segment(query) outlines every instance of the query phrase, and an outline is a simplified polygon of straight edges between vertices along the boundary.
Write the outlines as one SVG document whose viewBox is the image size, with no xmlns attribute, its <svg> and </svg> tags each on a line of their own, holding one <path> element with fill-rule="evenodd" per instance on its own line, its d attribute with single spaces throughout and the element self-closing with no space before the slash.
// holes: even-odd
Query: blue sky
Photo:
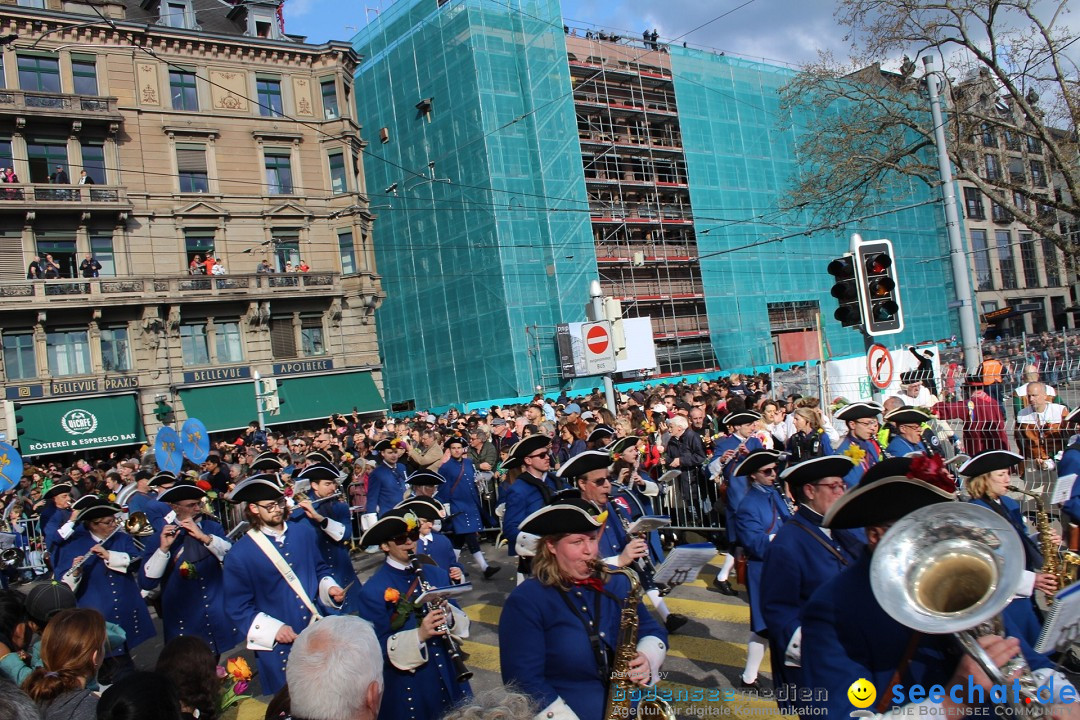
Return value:
<svg viewBox="0 0 1080 720">
<path fill-rule="evenodd" d="M 585 26 L 591 24 L 638 37 L 645 28 L 656 28 L 661 36 L 759 59 L 798 63 L 814 59 L 819 49 L 843 47 L 843 33 L 832 18 L 833 3 L 816 0 L 724 0 L 717 2 L 696 0 L 563 0 L 563 14 L 567 24 Z M 284 8 L 287 33 L 307 35 L 312 43 L 335 39 L 347 40 L 366 22 L 365 16 L 375 17 L 376 10 L 390 5 L 391 0 L 286 0 Z M 713 20 L 726 11 L 730 14 L 718 20 Z"/>
</svg>

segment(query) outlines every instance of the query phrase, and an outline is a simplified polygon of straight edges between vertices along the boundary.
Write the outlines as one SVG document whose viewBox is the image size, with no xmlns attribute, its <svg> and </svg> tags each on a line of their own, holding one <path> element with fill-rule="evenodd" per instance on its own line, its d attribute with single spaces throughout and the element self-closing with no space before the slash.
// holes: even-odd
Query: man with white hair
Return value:
<svg viewBox="0 0 1080 720">
<path fill-rule="evenodd" d="M 341 615 L 325 618 L 304 630 L 295 641 L 287 665 L 286 674 L 290 700 L 291 719 L 296 720 L 375 720 L 378 715 L 383 693 L 383 655 L 372 624 L 357 616 Z"/>
</svg>

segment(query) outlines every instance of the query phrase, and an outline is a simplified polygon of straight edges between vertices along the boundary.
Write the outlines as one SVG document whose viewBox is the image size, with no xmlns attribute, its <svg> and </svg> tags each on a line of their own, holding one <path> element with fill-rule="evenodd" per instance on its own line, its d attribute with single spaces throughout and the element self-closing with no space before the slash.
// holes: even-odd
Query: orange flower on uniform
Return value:
<svg viewBox="0 0 1080 720">
<path fill-rule="evenodd" d="M 384 593 L 384 601 L 388 603 L 396 603 L 400 598 L 400 594 L 397 589 L 392 587 L 387 587 Z"/>
<path fill-rule="evenodd" d="M 226 669 L 230 676 L 238 681 L 243 680 L 250 680 L 252 677 L 252 672 L 244 657 L 237 657 L 227 660 Z"/>
</svg>

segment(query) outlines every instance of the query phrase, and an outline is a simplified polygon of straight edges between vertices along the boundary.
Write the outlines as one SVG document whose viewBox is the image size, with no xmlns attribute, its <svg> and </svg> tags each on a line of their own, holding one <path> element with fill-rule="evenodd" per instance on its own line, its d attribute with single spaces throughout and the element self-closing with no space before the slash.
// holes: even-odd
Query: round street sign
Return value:
<svg viewBox="0 0 1080 720">
<path fill-rule="evenodd" d="M 867 370 L 871 383 L 878 389 L 887 389 L 892 382 L 894 371 L 892 358 L 890 352 L 883 345 L 873 344 L 867 352 Z"/>
<path fill-rule="evenodd" d="M 597 355 L 605 354 L 610 342 L 609 332 L 601 325 L 596 325 L 588 330 L 586 338 L 586 344 L 590 352 Z"/>
</svg>

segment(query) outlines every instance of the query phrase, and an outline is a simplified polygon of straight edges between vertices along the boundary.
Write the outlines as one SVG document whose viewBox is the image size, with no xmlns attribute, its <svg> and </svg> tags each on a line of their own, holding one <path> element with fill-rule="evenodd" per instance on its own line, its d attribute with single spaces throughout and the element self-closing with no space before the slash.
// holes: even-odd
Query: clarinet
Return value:
<svg viewBox="0 0 1080 720">
<path fill-rule="evenodd" d="M 457 682 L 462 683 L 471 678 L 473 674 L 466 666 L 464 662 L 464 656 L 457 642 L 450 633 L 446 619 L 435 629 L 439 631 L 446 652 L 452 664 Z M 425 580 L 421 561 L 415 553 L 409 552 L 410 566 L 416 574 L 419 590 L 421 594 L 434 588 Z M 422 617 L 441 607 L 448 615 L 451 611 L 446 600 L 439 603 L 426 603 L 423 610 Z"/>
</svg>

